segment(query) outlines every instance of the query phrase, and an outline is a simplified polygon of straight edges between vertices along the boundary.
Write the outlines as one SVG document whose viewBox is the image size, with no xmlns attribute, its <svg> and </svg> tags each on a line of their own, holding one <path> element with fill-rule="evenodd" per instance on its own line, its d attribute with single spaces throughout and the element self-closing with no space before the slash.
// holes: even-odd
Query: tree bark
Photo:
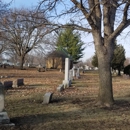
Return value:
<svg viewBox="0 0 130 130">
<path fill-rule="evenodd" d="M 113 56 L 114 50 L 113 39 L 109 40 L 104 38 L 102 38 L 101 34 L 98 33 L 98 30 L 94 31 L 93 34 L 95 43 L 95 47 L 98 60 L 99 76 L 99 91 L 97 100 L 97 104 L 95 105 L 101 105 L 109 107 L 114 103 L 113 94 L 112 86 L 112 82 L 111 65 L 111 61 Z"/>
<path fill-rule="evenodd" d="M 112 82 L 111 67 L 110 62 L 107 57 L 105 60 L 105 56 L 104 58 L 100 58 L 98 59 L 99 61 L 99 65 L 98 63 L 99 69 L 99 85 L 100 83 L 99 87 L 99 91 L 97 104 L 100 105 L 104 105 L 109 107 L 110 106 L 114 103 L 113 94 L 112 86 Z"/>
<path fill-rule="evenodd" d="M 25 56 L 21 56 L 20 59 L 20 69 L 23 70 L 23 68 L 24 60 Z"/>
</svg>

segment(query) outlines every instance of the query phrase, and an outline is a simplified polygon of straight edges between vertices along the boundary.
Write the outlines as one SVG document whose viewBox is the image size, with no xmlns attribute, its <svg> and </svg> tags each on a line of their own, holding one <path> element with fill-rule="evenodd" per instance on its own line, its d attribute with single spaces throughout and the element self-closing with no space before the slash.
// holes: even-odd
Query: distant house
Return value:
<svg viewBox="0 0 130 130">
<path fill-rule="evenodd" d="M 46 68 L 53 69 L 64 69 L 65 67 L 65 58 L 69 58 L 70 60 L 70 66 L 72 69 L 73 62 L 71 57 L 67 54 L 65 50 L 61 49 L 58 49 L 56 50 L 51 53 L 47 55 L 46 62 Z"/>
</svg>

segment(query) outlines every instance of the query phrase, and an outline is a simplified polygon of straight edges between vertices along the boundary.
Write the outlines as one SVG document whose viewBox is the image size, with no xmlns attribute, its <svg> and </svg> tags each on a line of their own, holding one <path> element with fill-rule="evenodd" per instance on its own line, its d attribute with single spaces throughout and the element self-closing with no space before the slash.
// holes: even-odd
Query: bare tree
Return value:
<svg viewBox="0 0 130 130">
<path fill-rule="evenodd" d="M 23 9 L 25 10 L 19 10 L 11 11 L 6 17 L 1 20 L 1 30 L 5 32 L 2 36 L 7 42 L 8 40 L 8 48 L 16 52 L 20 59 L 20 69 L 23 69 L 23 65 L 25 58 L 26 54 L 30 52 L 33 49 L 35 49 L 45 43 L 44 38 L 45 35 L 50 32 L 50 29 L 51 27 L 47 25 L 48 21 L 43 13 L 35 12 L 32 9 L 31 11 L 27 10 Z"/>
<path fill-rule="evenodd" d="M 93 37 L 94 41 L 95 48 L 99 63 L 98 62 L 99 72 L 99 80 L 100 84 L 98 97 L 97 100 L 97 105 L 101 105 L 110 106 L 114 103 L 113 95 L 112 82 L 112 78 L 110 68 L 114 50 L 114 42 L 117 37 L 124 29 L 130 25 L 129 8 L 130 10 L 130 0 L 69 0 L 65 1 L 59 0 L 41 0 L 39 7 L 42 11 L 47 13 L 49 15 L 53 14 L 54 19 L 54 15 L 58 17 L 59 16 L 60 17 L 64 15 L 68 16 L 68 17 L 72 23 L 73 24 L 69 26 L 73 26 L 76 29 L 91 33 Z M 64 17 L 64 21 L 65 19 L 67 17 Z M 50 12 L 53 11 L 52 13 Z"/>
<path fill-rule="evenodd" d="M 9 7 L 11 3 L 5 3 L 1 0 L 0 1 L 0 18 L 3 18 L 9 11 Z M 0 30 L 0 55 L 2 55 L 2 54 L 6 49 L 6 43 L 7 43 L 1 36 L 3 35 L 2 32 L 3 34 L 2 30 Z"/>
</svg>

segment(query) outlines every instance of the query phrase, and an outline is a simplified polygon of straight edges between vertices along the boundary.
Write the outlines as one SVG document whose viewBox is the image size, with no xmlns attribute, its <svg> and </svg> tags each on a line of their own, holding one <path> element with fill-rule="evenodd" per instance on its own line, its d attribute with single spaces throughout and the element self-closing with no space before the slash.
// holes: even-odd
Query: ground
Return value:
<svg viewBox="0 0 130 130">
<path fill-rule="evenodd" d="M 1 78 L 1 81 L 5 81 L 12 80 L 19 78 L 24 78 L 24 85 L 18 88 L 5 90 L 5 109 L 9 116 L 12 123 L 15 123 L 15 126 L 10 127 L 8 126 L 0 126 L 0 130 L 129 130 L 130 122 L 130 79 L 126 79 L 121 76 L 113 76 L 113 91 L 114 95 L 115 103 L 112 108 L 99 107 L 95 106 L 95 102 L 97 97 L 98 91 L 98 75 L 97 71 L 87 71 L 84 73 L 81 72 L 81 79 L 76 79 L 72 82 L 72 86 L 66 89 L 62 92 L 57 92 L 56 88 L 61 84 L 64 78 L 64 73 L 57 70 L 51 70 L 44 72 L 38 72 L 35 68 L 33 69 L 20 70 L 16 69 L 10 69 L 0 69 L 0 76 L 4 76 L 4 78 Z M 47 105 L 43 104 L 43 97 L 46 92 L 53 92 L 52 100 L 50 104 Z"/>
</svg>

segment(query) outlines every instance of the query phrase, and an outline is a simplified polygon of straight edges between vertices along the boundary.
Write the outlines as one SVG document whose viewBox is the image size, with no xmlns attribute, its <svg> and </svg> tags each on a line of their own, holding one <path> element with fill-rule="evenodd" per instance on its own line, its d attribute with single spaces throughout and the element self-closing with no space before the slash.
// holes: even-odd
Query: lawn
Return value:
<svg viewBox="0 0 130 130">
<path fill-rule="evenodd" d="M 62 92 L 57 92 L 56 88 L 61 84 L 64 78 L 64 73 L 57 70 L 52 70 L 44 72 L 39 72 L 35 69 L 20 70 L 16 69 L 0 69 L 0 76 L 5 76 L 5 78 L 1 78 L 0 80 L 3 81 L 11 80 L 19 78 L 24 78 L 24 85 L 18 88 L 13 89 L 9 89 L 5 91 L 5 109 L 9 116 L 12 123 L 15 123 L 15 126 L 10 127 L 8 126 L 1 126 L 0 130 L 129 130 L 130 128 L 130 79 L 125 79 L 121 76 L 113 76 L 113 88 L 115 103 L 112 108 L 99 107 L 95 106 L 95 102 L 97 97 L 99 84 L 98 81 L 98 73 L 93 71 L 88 71 L 82 74 L 80 79 L 76 79 L 72 82 L 72 86 L 66 89 Z M 50 104 L 46 105 L 41 103 L 43 102 L 43 97 L 46 92 L 53 92 L 52 100 Z"/>
</svg>

